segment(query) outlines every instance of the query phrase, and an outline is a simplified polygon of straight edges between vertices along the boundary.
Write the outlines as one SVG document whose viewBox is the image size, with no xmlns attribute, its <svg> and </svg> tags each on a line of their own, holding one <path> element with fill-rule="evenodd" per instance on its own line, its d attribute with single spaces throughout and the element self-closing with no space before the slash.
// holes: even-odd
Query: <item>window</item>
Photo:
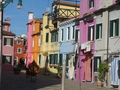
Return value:
<svg viewBox="0 0 120 90">
<path fill-rule="evenodd" d="M 21 44 L 21 41 L 19 40 L 18 39 L 17 44 Z"/>
<path fill-rule="evenodd" d="M 38 65 L 42 64 L 41 63 L 41 55 L 38 55 Z"/>
<path fill-rule="evenodd" d="M 32 47 L 34 47 L 34 38 L 32 41 Z"/>
<path fill-rule="evenodd" d="M 94 57 L 94 72 L 97 72 L 98 67 L 99 69 L 99 65 L 101 62 L 101 57 Z"/>
<path fill-rule="evenodd" d="M 35 25 L 33 25 L 33 31 L 35 31 Z"/>
<path fill-rule="evenodd" d="M 61 29 L 61 33 L 60 31 L 61 35 L 60 33 L 61 37 L 60 35 L 60 41 L 63 41 L 63 30 L 65 29 Z"/>
<path fill-rule="evenodd" d="M 49 57 L 49 64 L 57 64 L 58 62 L 58 54 L 50 54 Z"/>
<path fill-rule="evenodd" d="M 93 41 L 94 39 L 94 24 L 93 26 L 89 26 L 88 29 L 88 41 Z"/>
<path fill-rule="evenodd" d="M 72 26 L 72 34 L 71 32 L 72 36 L 72 39 L 76 38 L 75 37 L 75 26 Z"/>
<path fill-rule="evenodd" d="M 46 42 L 50 41 L 49 40 L 49 33 L 46 33 Z"/>
<path fill-rule="evenodd" d="M 40 22 L 40 30 L 42 30 L 43 26 L 42 22 L 41 24 Z"/>
<path fill-rule="evenodd" d="M 111 20 L 110 23 L 110 37 L 117 36 L 119 35 L 119 19 L 115 19 L 117 20 Z"/>
<path fill-rule="evenodd" d="M 17 51 L 17 53 L 22 53 L 22 49 L 20 48 L 18 48 Z"/>
<path fill-rule="evenodd" d="M 62 66 L 63 54 L 59 54 L 59 65 Z"/>
<path fill-rule="evenodd" d="M 67 30 L 67 40 L 70 40 L 70 27 L 68 27 Z"/>
<path fill-rule="evenodd" d="M 6 38 L 5 36 L 4 41 L 4 45 L 7 46 L 13 46 L 13 38 Z"/>
<path fill-rule="evenodd" d="M 12 56 L 6 55 L 7 56 L 3 56 L 3 64 L 12 64 Z"/>
<path fill-rule="evenodd" d="M 54 64 L 57 64 L 58 62 L 58 54 L 54 54 Z"/>
<path fill-rule="evenodd" d="M 70 54 L 66 54 L 66 66 L 68 66 L 68 65 L 69 61 L 68 63 Z"/>
<path fill-rule="evenodd" d="M 40 46 L 41 42 L 41 37 L 38 37 L 38 46 Z"/>
<path fill-rule="evenodd" d="M 75 42 L 78 42 L 78 30 L 75 30 Z"/>
<path fill-rule="evenodd" d="M 96 27 L 96 39 L 101 39 L 102 37 L 102 24 L 97 24 Z"/>
<path fill-rule="evenodd" d="M 89 8 L 93 8 L 94 6 L 94 0 L 89 0 Z"/>
<path fill-rule="evenodd" d="M 53 54 L 50 54 L 49 57 L 49 64 L 53 64 Z"/>
<path fill-rule="evenodd" d="M 58 40 L 58 33 L 52 33 L 51 36 L 51 42 L 57 42 Z"/>
</svg>

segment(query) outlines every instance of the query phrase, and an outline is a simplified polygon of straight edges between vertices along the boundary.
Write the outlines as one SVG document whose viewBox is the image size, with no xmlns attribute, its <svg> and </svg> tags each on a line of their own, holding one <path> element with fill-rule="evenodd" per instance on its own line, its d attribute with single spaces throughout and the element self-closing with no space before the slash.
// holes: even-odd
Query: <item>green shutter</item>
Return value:
<svg viewBox="0 0 120 90">
<path fill-rule="evenodd" d="M 8 38 L 4 38 L 4 45 L 6 45 L 7 39 Z"/>
<path fill-rule="evenodd" d="M 63 54 L 60 54 L 59 57 L 59 62 L 60 66 L 62 66 Z"/>
<path fill-rule="evenodd" d="M 94 25 L 92 26 L 93 30 L 93 34 L 92 39 L 94 42 Z"/>
<path fill-rule="evenodd" d="M 68 66 L 68 62 L 69 54 L 66 54 L 66 66 Z"/>
<path fill-rule="evenodd" d="M 57 64 L 58 62 L 58 54 L 54 54 L 54 64 Z"/>
<path fill-rule="evenodd" d="M 97 70 L 97 57 L 94 57 L 94 72 L 98 71 Z"/>
<path fill-rule="evenodd" d="M 101 57 L 94 57 L 94 72 L 97 72 L 98 66 L 98 61 L 100 65 L 101 61 Z"/>
<path fill-rule="evenodd" d="M 99 39 L 99 24 L 97 24 L 96 27 L 96 39 Z"/>
<path fill-rule="evenodd" d="M 88 41 L 90 41 L 91 37 L 90 38 L 91 34 L 91 27 L 88 27 Z"/>
<path fill-rule="evenodd" d="M 49 37 L 49 33 L 46 33 L 46 42 L 48 42 Z"/>
<path fill-rule="evenodd" d="M 118 36 L 119 34 L 119 19 L 117 19 L 116 22 L 115 34 L 115 36 Z"/>
<path fill-rule="evenodd" d="M 114 36 L 113 35 L 113 21 L 111 19 L 110 24 L 110 37 Z"/>
<path fill-rule="evenodd" d="M 74 39 L 75 33 L 75 26 L 73 26 L 73 34 L 72 38 Z"/>
<path fill-rule="evenodd" d="M 62 42 L 63 40 L 64 34 L 64 30 L 62 28 Z"/>
<path fill-rule="evenodd" d="M 50 54 L 49 57 L 49 64 L 52 64 L 52 54 Z"/>
<path fill-rule="evenodd" d="M 39 55 L 39 64 L 41 64 L 41 55 Z"/>
<path fill-rule="evenodd" d="M 78 40 L 78 30 L 74 30 L 76 31 L 75 34 L 75 42 L 79 41 Z"/>
<path fill-rule="evenodd" d="M 12 64 L 12 56 L 10 56 L 10 64 Z"/>
<path fill-rule="evenodd" d="M 55 42 L 59 41 L 58 40 L 58 33 L 54 33 L 55 35 Z"/>
<path fill-rule="evenodd" d="M 11 46 L 13 46 L 13 38 L 10 39 L 11 43 Z"/>
</svg>

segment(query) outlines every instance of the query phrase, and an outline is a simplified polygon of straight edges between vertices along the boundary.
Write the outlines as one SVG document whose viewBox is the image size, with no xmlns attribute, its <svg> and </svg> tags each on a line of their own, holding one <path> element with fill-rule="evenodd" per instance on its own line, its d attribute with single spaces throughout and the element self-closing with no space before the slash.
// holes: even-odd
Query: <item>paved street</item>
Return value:
<svg viewBox="0 0 120 90">
<path fill-rule="evenodd" d="M 40 74 L 37 75 L 37 80 L 36 82 L 32 82 L 31 83 L 30 78 L 26 78 L 25 71 L 23 71 L 19 74 L 15 74 L 12 72 L 3 72 L 2 75 L 2 85 L 0 86 L 0 90 L 61 90 L 61 79 L 58 78 L 54 76 L 47 76 Z M 102 88 L 97 87 L 97 86 L 90 83 L 83 83 L 81 84 L 75 81 L 70 80 L 66 79 L 65 86 L 65 90 L 119 90 L 117 89 L 111 89 L 102 87 Z"/>
</svg>

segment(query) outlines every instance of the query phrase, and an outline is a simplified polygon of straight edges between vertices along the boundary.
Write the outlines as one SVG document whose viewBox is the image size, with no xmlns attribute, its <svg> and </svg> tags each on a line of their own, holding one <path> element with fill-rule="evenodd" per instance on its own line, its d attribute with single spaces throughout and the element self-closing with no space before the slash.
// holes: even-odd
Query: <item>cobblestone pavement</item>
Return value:
<svg viewBox="0 0 120 90">
<path fill-rule="evenodd" d="M 0 86 L 0 90 L 61 90 L 61 79 L 58 78 L 54 76 L 46 76 L 42 74 L 38 74 L 37 77 L 37 81 L 35 82 L 31 82 L 30 78 L 26 78 L 26 75 L 24 70 L 19 74 L 15 74 L 12 72 L 2 72 L 2 84 Z M 65 90 L 116 90 L 118 89 L 103 88 L 105 87 L 100 88 L 95 85 L 90 83 L 91 82 L 87 83 L 81 83 L 71 80 L 66 79 L 65 82 Z"/>
</svg>

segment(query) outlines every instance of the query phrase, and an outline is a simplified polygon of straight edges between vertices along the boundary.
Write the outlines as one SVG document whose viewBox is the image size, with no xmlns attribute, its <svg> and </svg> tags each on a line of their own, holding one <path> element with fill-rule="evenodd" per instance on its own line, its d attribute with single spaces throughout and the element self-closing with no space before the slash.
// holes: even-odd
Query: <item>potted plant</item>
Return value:
<svg viewBox="0 0 120 90">
<path fill-rule="evenodd" d="M 14 67 L 13 70 L 15 74 L 20 74 L 21 70 L 22 69 L 18 67 Z"/>
<path fill-rule="evenodd" d="M 104 84 L 102 82 L 104 81 L 106 72 L 107 72 L 109 68 L 108 64 L 103 62 L 104 63 L 100 63 L 98 70 L 98 77 L 99 81 L 97 82 L 97 86 L 102 86 Z"/>
<path fill-rule="evenodd" d="M 58 72 L 57 75 L 57 77 L 62 78 L 62 69 L 60 65 L 58 64 L 57 68 L 56 66 Z"/>
</svg>

